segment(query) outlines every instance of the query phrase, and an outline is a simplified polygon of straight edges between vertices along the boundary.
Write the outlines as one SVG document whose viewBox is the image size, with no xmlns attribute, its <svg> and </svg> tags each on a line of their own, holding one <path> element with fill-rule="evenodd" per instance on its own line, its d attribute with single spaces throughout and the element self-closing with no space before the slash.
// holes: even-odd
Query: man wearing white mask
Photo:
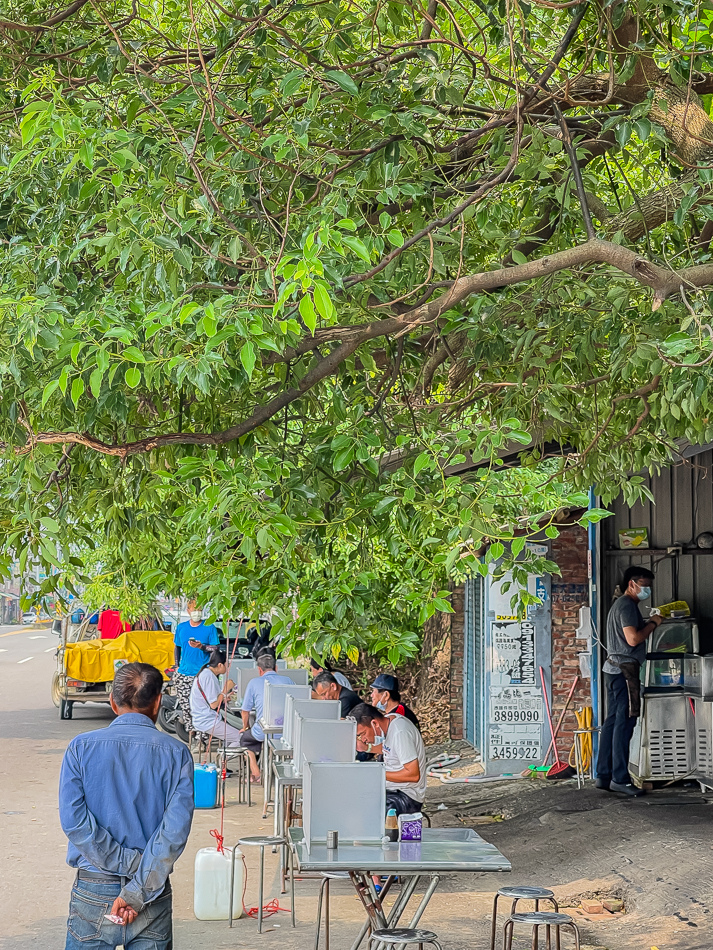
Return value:
<svg viewBox="0 0 713 950">
<path fill-rule="evenodd" d="M 640 713 L 640 667 L 646 656 L 646 640 L 662 621 L 661 616 L 653 616 L 644 622 L 638 604 L 651 598 L 651 584 L 655 576 L 647 569 L 639 566 L 631 566 L 625 571 L 621 586 L 623 593 L 614 603 L 607 616 L 606 633 L 607 659 L 603 666 L 607 691 L 607 717 L 600 731 L 596 786 L 635 798 L 644 793 L 633 784 L 628 770 L 629 748 L 636 721 Z"/>
<path fill-rule="evenodd" d="M 219 640 L 217 628 L 213 624 L 208 625 L 203 623 L 201 610 L 197 608 L 195 599 L 188 602 L 189 621 L 178 624 L 174 638 L 176 670 L 172 678 L 186 729 L 191 731 L 192 723 L 190 704 L 191 690 L 195 676 L 205 665 L 212 651 L 218 648 Z"/>
<path fill-rule="evenodd" d="M 378 754 L 382 753 L 386 772 L 386 810 L 395 809 L 397 814 L 413 814 L 420 811 L 425 798 L 427 781 L 425 749 L 421 734 L 410 721 L 401 715 L 386 715 L 372 705 L 362 703 L 351 710 L 347 718 L 354 719 L 357 725 L 357 750 Z"/>
</svg>

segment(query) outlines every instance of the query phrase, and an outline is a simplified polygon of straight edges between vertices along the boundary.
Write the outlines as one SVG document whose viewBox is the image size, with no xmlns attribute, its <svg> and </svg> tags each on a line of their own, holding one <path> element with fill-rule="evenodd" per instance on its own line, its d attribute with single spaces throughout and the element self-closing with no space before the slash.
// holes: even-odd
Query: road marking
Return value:
<svg viewBox="0 0 713 950">
<path fill-rule="evenodd" d="M 35 635 L 28 638 L 31 640 L 43 639 L 47 639 L 47 635 Z"/>
<path fill-rule="evenodd" d="M 16 635 L 21 634 L 27 632 L 23 629 L 18 629 L 20 630 L 16 630 L 1 634 L 0 633 L 0 638 L 2 638 Z"/>
<path fill-rule="evenodd" d="M 49 648 L 44 651 L 46 653 L 52 652 L 56 652 L 58 648 L 54 646 Z"/>
<path fill-rule="evenodd" d="M 33 656 L 29 656 L 29 657 L 23 659 L 19 661 L 18 660 L 18 665 L 21 664 L 25 663 L 34 658 Z"/>
<path fill-rule="evenodd" d="M 0 649 L 0 653 L 4 652 L 8 652 L 8 650 L 6 649 Z"/>
</svg>

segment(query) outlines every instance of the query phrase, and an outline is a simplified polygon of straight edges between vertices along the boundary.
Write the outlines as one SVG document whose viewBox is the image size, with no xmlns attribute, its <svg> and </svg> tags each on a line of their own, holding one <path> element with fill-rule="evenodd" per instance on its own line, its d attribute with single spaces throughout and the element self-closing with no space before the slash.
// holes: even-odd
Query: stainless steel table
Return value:
<svg viewBox="0 0 713 950">
<path fill-rule="evenodd" d="M 411 929 L 417 926 L 443 874 L 455 872 L 502 872 L 511 870 L 511 863 L 496 848 L 470 829 L 424 829 L 422 842 L 400 842 L 387 845 L 343 842 L 334 850 L 327 849 L 325 844 L 312 843 L 308 851 L 302 828 L 289 828 L 289 841 L 298 869 L 305 872 L 347 871 L 368 916 L 352 946 L 352 950 L 357 950 L 369 929 L 396 928 L 421 880 L 428 879 L 424 895 L 408 925 Z M 383 902 L 397 875 L 404 880 L 399 894 L 390 910 L 384 909 Z M 370 875 L 388 875 L 387 880 L 378 896 Z"/>
</svg>

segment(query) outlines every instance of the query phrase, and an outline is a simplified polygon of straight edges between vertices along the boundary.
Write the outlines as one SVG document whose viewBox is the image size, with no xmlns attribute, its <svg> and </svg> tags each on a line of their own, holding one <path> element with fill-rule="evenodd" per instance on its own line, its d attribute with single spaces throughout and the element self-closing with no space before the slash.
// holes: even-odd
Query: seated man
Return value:
<svg viewBox="0 0 713 950">
<path fill-rule="evenodd" d="M 338 684 L 350 690 L 352 689 L 350 681 L 347 678 L 341 671 L 334 669 L 330 663 L 312 658 L 310 661 L 310 667 L 313 677 L 325 671 L 332 673 Z"/>
<path fill-rule="evenodd" d="M 246 688 L 241 710 L 243 725 L 240 745 L 248 750 L 251 772 L 251 778 L 254 783 L 260 782 L 260 771 L 256 757 L 261 753 L 265 735 L 259 723 L 263 713 L 264 690 L 266 681 L 277 684 L 295 685 L 289 677 L 275 673 L 276 665 L 275 655 L 270 652 L 261 652 L 256 660 L 259 676 L 250 680 Z M 249 724 L 250 713 L 254 711 L 256 720 L 251 728 Z"/>
<path fill-rule="evenodd" d="M 341 718 L 345 718 L 350 714 L 351 710 L 362 703 L 360 697 L 353 691 L 339 684 L 332 673 L 324 671 L 316 676 L 311 683 L 314 697 L 320 700 L 339 700 L 341 707 Z"/>
<path fill-rule="evenodd" d="M 193 727 L 196 731 L 208 736 L 212 736 L 228 746 L 236 747 L 241 744 L 242 731 L 227 721 L 227 713 L 220 710 L 235 686 L 229 679 L 222 690 L 218 677 L 227 673 L 226 653 L 221 650 L 215 650 L 211 654 L 207 665 L 195 677 L 191 688 L 190 705 Z"/>
<path fill-rule="evenodd" d="M 369 704 L 363 703 L 351 710 L 350 717 L 357 722 L 357 750 L 382 753 L 386 772 L 386 810 L 395 809 L 397 814 L 412 814 L 420 811 L 426 794 L 426 765 L 425 748 L 420 733 L 408 719 L 399 715 L 388 716 Z"/>
<path fill-rule="evenodd" d="M 398 679 L 393 675 L 381 673 L 377 676 L 371 687 L 371 704 L 387 715 L 397 714 L 405 717 L 420 731 L 420 723 L 414 712 L 401 701 Z"/>
</svg>

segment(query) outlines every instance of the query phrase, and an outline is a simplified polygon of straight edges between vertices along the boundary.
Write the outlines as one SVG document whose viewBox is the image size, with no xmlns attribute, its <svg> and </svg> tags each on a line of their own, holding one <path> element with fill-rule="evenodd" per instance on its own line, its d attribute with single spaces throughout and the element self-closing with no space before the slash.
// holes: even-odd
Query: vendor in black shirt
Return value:
<svg viewBox="0 0 713 950">
<path fill-rule="evenodd" d="M 631 566 L 625 571 L 621 587 L 623 594 L 613 604 L 607 617 L 606 630 L 607 659 L 603 666 L 607 692 L 607 717 L 600 731 L 596 786 L 600 788 L 636 797 L 644 793 L 631 783 L 628 768 L 630 743 L 640 710 L 640 667 L 646 656 L 646 640 L 662 621 L 660 615 L 644 620 L 639 609 L 639 603 L 650 598 L 654 573 L 640 566 Z"/>
<path fill-rule="evenodd" d="M 401 702 L 398 680 L 395 676 L 388 674 L 379 674 L 371 685 L 371 704 L 377 708 L 386 715 L 401 715 L 408 719 L 420 732 L 420 723 L 414 712 L 407 706 Z"/>
<path fill-rule="evenodd" d="M 340 685 L 332 673 L 326 671 L 317 675 L 312 682 L 313 697 L 320 700 L 339 700 L 341 707 L 341 718 L 346 718 L 352 709 L 362 702 L 361 698 L 352 690 Z"/>
</svg>

